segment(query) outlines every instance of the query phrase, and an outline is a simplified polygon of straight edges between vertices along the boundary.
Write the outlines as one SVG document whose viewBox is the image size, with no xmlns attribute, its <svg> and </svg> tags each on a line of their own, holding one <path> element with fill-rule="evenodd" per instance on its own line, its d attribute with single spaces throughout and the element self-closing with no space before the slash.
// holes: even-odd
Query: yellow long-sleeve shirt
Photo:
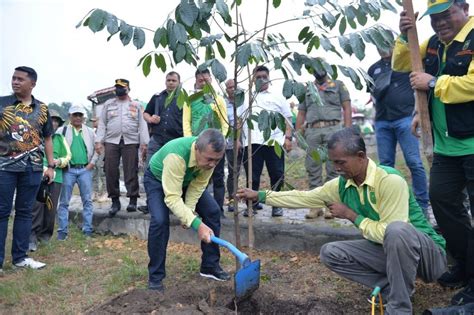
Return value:
<svg viewBox="0 0 474 315">
<path fill-rule="evenodd" d="M 382 245 L 386 228 L 391 222 L 399 221 L 404 222 L 410 222 L 409 215 L 409 187 L 405 180 L 399 175 L 387 173 L 384 169 L 376 166 L 375 162 L 369 159 L 366 177 L 363 183 L 359 186 L 351 179 L 347 180 L 345 187 L 354 186 L 357 190 L 361 203 L 364 203 L 364 186 L 367 186 L 369 196 L 368 201 L 373 209 L 379 216 L 379 221 L 375 220 L 359 215 L 354 223 L 360 230 L 364 238 Z M 327 203 L 338 203 L 342 202 L 340 198 L 339 189 L 339 178 L 335 178 L 322 186 L 309 191 L 284 191 L 280 192 L 268 191 L 259 193 L 259 198 L 268 205 L 289 208 L 318 208 L 325 207 Z"/>
<path fill-rule="evenodd" d="M 170 141 L 151 158 L 150 163 L 150 168 L 155 177 L 161 181 L 165 195 L 164 201 L 168 207 L 178 218 L 182 224 L 189 227 L 197 217 L 195 213 L 195 208 L 198 201 L 208 184 L 209 180 L 213 173 L 213 169 L 209 170 L 197 168 L 196 156 L 195 137 L 190 138 L 180 138 Z M 187 188 L 184 200 L 183 199 L 183 188 Z M 188 163 L 186 164 L 187 157 L 189 157 Z"/>
<path fill-rule="evenodd" d="M 224 99 L 217 95 L 216 98 L 216 103 L 210 104 L 212 110 L 216 113 L 220 123 L 221 127 L 222 134 L 226 137 L 229 127 L 227 119 L 227 107 Z M 183 131 L 184 137 L 188 137 L 193 136 L 192 127 L 192 111 L 191 104 L 185 104 L 183 107 Z"/>
<path fill-rule="evenodd" d="M 468 102 L 474 100 L 474 95 L 472 92 L 474 84 L 474 62 L 471 62 L 467 74 L 463 76 L 458 76 L 442 75 L 438 77 L 434 91 L 434 95 L 447 105 Z M 406 41 L 405 41 L 399 36 L 396 41 L 392 57 L 392 66 L 393 70 L 401 72 L 407 72 L 411 71 L 411 63 L 409 49 Z M 466 24 L 452 41 L 464 42 L 468 34 L 474 27 L 474 17 L 470 17 L 469 21 Z M 426 39 L 420 46 L 421 59 L 425 58 L 428 42 Z M 452 42 L 447 44 L 441 61 L 446 62 L 446 52 Z"/>
</svg>

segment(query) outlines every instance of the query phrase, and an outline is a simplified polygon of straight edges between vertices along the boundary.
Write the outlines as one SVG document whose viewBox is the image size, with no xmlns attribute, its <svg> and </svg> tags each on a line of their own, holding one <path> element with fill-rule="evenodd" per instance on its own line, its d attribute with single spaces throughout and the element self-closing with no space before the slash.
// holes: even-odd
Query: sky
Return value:
<svg viewBox="0 0 474 315">
<path fill-rule="evenodd" d="M 58 0 L 0 0 L 0 70 L 0 95 L 11 94 L 11 77 L 15 67 L 22 65 L 31 66 L 38 72 L 38 81 L 33 93 L 39 99 L 46 103 L 71 102 L 75 104 L 90 105 L 86 97 L 95 91 L 113 85 L 116 78 L 130 79 L 131 97 L 147 102 L 153 94 L 164 89 L 165 75 L 155 68 L 147 78 L 137 65 L 139 58 L 154 48 L 152 43 L 153 33 L 147 33 L 147 43 L 143 49 L 138 50 L 132 45 L 124 47 L 116 36 L 107 42 L 108 33 L 104 31 L 95 34 L 86 27 L 76 28 L 76 24 L 93 8 L 101 8 L 115 15 L 130 24 L 155 29 L 163 24 L 166 18 L 179 3 L 179 0 L 136 0 L 132 1 L 116 0 L 82 0 L 78 1 Z M 265 0 L 243 0 L 241 11 L 245 26 L 249 31 L 263 26 L 264 20 Z M 302 15 L 304 0 L 282 0 L 281 8 L 275 9 L 271 8 L 269 22 L 275 22 Z M 339 63 L 346 62 L 366 69 L 379 58 L 374 46 L 368 45 L 366 49 L 367 56 L 362 62 L 344 55 L 344 61 L 332 56 L 325 56 L 330 61 Z M 185 89 L 192 89 L 195 69 L 185 65 L 179 65 L 172 70 L 180 72 Z M 295 24 L 285 25 L 271 30 L 283 33 L 286 38 L 296 38 L 305 22 L 299 21 Z M 398 30 L 398 15 L 388 12 L 383 14 L 382 22 L 393 30 Z M 425 39 L 432 33 L 428 17 L 419 22 L 418 29 L 420 40 Z M 367 100 L 368 96 L 354 88 L 350 81 L 341 75 L 348 87 L 354 99 Z M 424 11 L 425 1 L 414 1 L 415 11 Z M 282 80 L 275 82 L 273 88 L 281 90 Z M 297 79 L 304 81 L 312 80 L 307 75 Z M 226 65 L 229 74 L 231 70 L 230 65 Z M 279 72 L 274 76 L 282 77 Z M 321 49 L 318 54 L 323 54 Z"/>
</svg>

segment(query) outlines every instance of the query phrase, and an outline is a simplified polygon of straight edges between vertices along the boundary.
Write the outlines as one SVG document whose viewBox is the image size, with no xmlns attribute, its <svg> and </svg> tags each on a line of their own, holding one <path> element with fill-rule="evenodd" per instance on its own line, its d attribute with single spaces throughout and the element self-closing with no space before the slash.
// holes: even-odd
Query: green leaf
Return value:
<svg viewBox="0 0 474 315">
<path fill-rule="evenodd" d="M 215 78 L 220 82 L 221 82 L 225 81 L 227 77 L 227 73 L 225 67 L 216 59 L 214 59 L 211 66 L 211 70 Z"/>
<path fill-rule="evenodd" d="M 235 106 L 238 107 L 239 107 L 244 103 L 245 99 L 245 93 L 243 89 L 239 88 L 237 88 L 234 93 L 234 98 Z"/>
<path fill-rule="evenodd" d="M 349 39 L 351 47 L 355 55 L 358 59 L 362 61 L 364 59 L 365 55 L 365 45 L 363 41 L 361 36 L 357 33 L 351 33 Z"/>
<path fill-rule="evenodd" d="M 89 22 L 88 26 L 94 33 L 102 30 L 106 26 L 108 13 L 107 12 L 100 9 L 95 9 L 91 14 L 89 18 Z"/>
<path fill-rule="evenodd" d="M 178 23 L 175 23 L 173 27 L 173 31 L 176 37 L 176 39 L 178 42 L 183 44 L 187 42 L 187 34 L 185 29 L 183 25 Z"/>
<path fill-rule="evenodd" d="M 229 13 L 229 9 L 227 5 L 224 1 L 225 0 L 217 0 L 216 3 L 216 7 L 218 12 L 221 16 L 226 24 L 230 26 L 232 26 L 232 19 Z"/>
<path fill-rule="evenodd" d="M 365 26 L 367 22 L 367 16 L 365 12 L 362 11 L 364 10 L 357 10 L 357 15 L 356 15 L 358 23 L 363 26 Z"/>
<path fill-rule="evenodd" d="M 319 37 L 315 35 L 316 36 L 313 36 L 308 45 L 307 50 L 308 55 L 311 51 L 313 47 L 317 49 L 320 47 L 320 41 Z"/>
<path fill-rule="evenodd" d="M 176 50 L 178 42 L 177 38 L 177 34 L 175 33 L 174 28 L 175 23 L 172 19 L 168 20 L 166 28 L 167 32 L 168 41 L 169 47 L 171 50 Z"/>
<path fill-rule="evenodd" d="M 152 59 L 151 55 L 148 55 L 144 60 L 142 65 L 142 69 L 143 73 L 145 76 L 146 78 L 150 73 L 151 69 L 151 65 Z"/>
<path fill-rule="evenodd" d="M 116 16 L 112 15 L 109 15 L 109 17 L 107 20 L 107 30 L 111 35 L 116 34 L 119 30 L 118 22 Z"/>
<path fill-rule="evenodd" d="M 276 154 L 280 159 L 283 151 L 282 148 L 278 142 L 276 141 L 274 141 L 274 150 Z"/>
<path fill-rule="evenodd" d="M 282 93 L 283 95 L 286 99 L 290 98 L 293 94 L 293 80 L 285 80 L 283 87 Z"/>
<path fill-rule="evenodd" d="M 160 53 L 159 55 L 155 53 L 154 56 L 155 57 L 154 59 L 156 67 L 160 69 L 162 72 L 166 72 L 166 62 L 164 56 Z"/>
<path fill-rule="evenodd" d="M 201 91 L 194 93 L 193 94 L 189 96 L 188 101 L 189 102 L 188 105 L 189 105 L 198 99 L 202 97 L 203 97 L 205 92 L 202 89 Z"/>
<path fill-rule="evenodd" d="M 305 97 L 306 89 L 305 85 L 299 82 L 295 82 L 293 86 L 293 90 L 295 95 L 300 103 L 302 103 L 303 102 Z"/>
<path fill-rule="evenodd" d="M 143 30 L 140 28 L 136 27 L 134 28 L 133 39 L 133 43 L 137 50 L 142 48 L 144 46 L 145 42 L 145 34 Z"/>
<path fill-rule="evenodd" d="M 282 62 L 281 58 L 277 57 L 275 57 L 274 60 L 274 67 L 276 70 L 281 68 L 282 66 Z"/>
<path fill-rule="evenodd" d="M 273 6 L 274 8 L 278 8 L 280 6 L 281 2 L 281 0 L 273 0 Z"/>
<path fill-rule="evenodd" d="M 199 10 L 196 5 L 194 1 L 195 0 L 181 0 L 181 2 L 179 6 L 178 7 L 179 14 L 182 21 L 185 25 L 190 27 L 193 25 L 199 14 Z"/>
<path fill-rule="evenodd" d="M 122 43 L 125 46 L 129 44 L 133 36 L 133 27 L 122 21 L 120 27 L 120 34 L 119 36 Z"/>
<path fill-rule="evenodd" d="M 175 96 L 177 91 L 175 90 L 172 91 L 172 92 L 168 94 L 167 98 L 165 100 L 165 108 L 171 103 Z"/>
<path fill-rule="evenodd" d="M 259 114 L 258 117 L 258 127 L 260 131 L 264 131 L 265 129 L 269 129 L 269 114 L 266 110 L 262 110 Z"/>
<path fill-rule="evenodd" d="M 308 35 L 309 30 L 309 26 L 307 26 L 303 28 L 300 32 L 298 36 L 298 40 L 301 41 Z"/>
<path fill-rule="evenodd" d="M 339 27 L 339 31 L 341 35 L 343 35 L 346 29 L 347 23 L 347 21 L 345 17 L 342 17 L 340 21 Z"/>
<path fill-rule="evenodd" d="M 239 47 L 238 48 L 236 54 L 236 58 L 237 64 L 241 67 L 243 67 L 247 65 L 252 52 L 251 46 L 250 42 Z"/>
<path fill-rule="evenodd" d="M 307 85 L 309 95 L 313 103 L 314 103 L 318 106 L 324 106 L 323 102 L 322 101 L 320 95 L 313 82 L 308 82 Z"/>
<path fill-rule="evenodd" d="M 166 46 L 164 45 L 163 44 L 163 38 L 167 38 L 167 32 L 165 28 L 161 27 L 155 31 L 155 32 L 153 41 L 156 49 L 160 44 L 161 43 L 164 48 Z"/>
<path fill-rule="evenodd" d="M 352 55 L 353 53 L 353 52 L 349 39 L 345 36 L 340 36 L 338 37 L 339 45 L 348 55 Z"/>
<path fill-rule="evenodd" d="M 386 0 L 381 0 L 382 7 L 393 12 L 393 13 L 397 13 L 397 9 L 390 3 Z"/>
<path fill-rule="evenodd" d="M 221 43 L 217 40 L 216 39 L 216 43 L 218 50 L 219 53 L 222 58 L 225 59 L 226 55 L 225 49 L 223 47 Z"/>
<path fill-rule="evenodd" d="M 317 163 L 321 163 L 321 159 L 320 155 L 317 150 L 314 150 L 310 152 L 310 155 L 315 162 Z"/>
<path fill-rule="evenodd" d="M 178 88 L 177 87 L 178 93 L 177 91 L 178 95 L 176 102 L 177 106 L 181 109 L 183 108 L 184 104 L 186 104 L 188 97 L 186 92 L 183 88 L 182 90 L 181 83 Z"/>
<path fill-rule="evenodd" d="M 278 128 L 283 132 L 285 132 L 286 128 L 286 118 L 280 113 L 276 113 L 276 117 L 277 123 Z"/>
<path fill-rule="evenodd" d="M 178 63 L 182 61 L 186 55 L 186 46 L 182 44 L 178 44 L 177 48 L 174 54 L 175 62 Z"/>
<path fill-rule="evenodd" d="M 297 61 L 295 57 L 295 59 L 288 58 L 288 60 L 294 71 L 299 75 L 301 75 L 301 70 L 302 64 Z"/>
</svg>

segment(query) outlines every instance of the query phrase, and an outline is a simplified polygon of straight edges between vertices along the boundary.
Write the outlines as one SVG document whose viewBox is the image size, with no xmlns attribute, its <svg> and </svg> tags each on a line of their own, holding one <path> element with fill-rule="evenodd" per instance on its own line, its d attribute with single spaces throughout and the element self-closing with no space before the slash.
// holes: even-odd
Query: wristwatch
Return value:
<svg viewBox="0 0 474 315">
<path fill-rule="evenodd" d="M 437 81 L 437 79 L 438 78 L 434 77 L 428 82 L 428 86 L 430 89 L 434 89 Z"/>
<path fill-rule="evenodd" d="M 47 168 L 55 169 L 57 167 L 53 164 L 48 164 Z"/>
</svg>

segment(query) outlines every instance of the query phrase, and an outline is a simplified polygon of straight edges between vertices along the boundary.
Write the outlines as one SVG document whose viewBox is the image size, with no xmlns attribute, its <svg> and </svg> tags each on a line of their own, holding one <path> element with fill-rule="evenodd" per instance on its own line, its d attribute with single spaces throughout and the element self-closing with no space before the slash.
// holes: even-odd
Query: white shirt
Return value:
<svg viewBox="0 0 474 315">
<path fill-rule="evenodd" d="M 265 110 L 268 112 L 272 112 L 279 113 L 291 121 L 291 117 L 292 117 L 289 105 L 281 94 L 274 93 L 267 90 L 257 94 L 252 105 L 252 114 L 259 115 L 261 111 Z M 258 122 L 252 121 L 254 129 L 251 132 L 251 144 L 264 144 L 268 145 L 268 141 L 264 141 L 263 131 L 258 130 Z M 274 130 L 272 130 L 269 140 L 274 140 L 283 146 L 285 138 L 285 134 L 278 127 Z M 248 107 L 249 107 L 247 98 L 246 97 L 244 104 L 239 107 L 239 116 L 242 117 L 242 113 L 246 115 L 242 118 L 248 119 Z M 243 145 L 247 147 L 248 137 L 248 126 L 246 122 L 244 122 L 243 127 Z"/>
</svg>

